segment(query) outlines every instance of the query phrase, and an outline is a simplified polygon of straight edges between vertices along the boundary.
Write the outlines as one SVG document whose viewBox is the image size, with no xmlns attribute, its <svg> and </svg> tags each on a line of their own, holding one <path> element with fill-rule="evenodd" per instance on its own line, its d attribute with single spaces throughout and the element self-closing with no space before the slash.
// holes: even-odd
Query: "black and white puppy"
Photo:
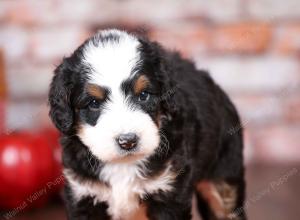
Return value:
<svg viewBox="0 0 300 220">
<path fill-rule="evenodd" d="M 192 62 L 184 59 L 177 53 L 164 50 L 158 43 L 117 30 L 105 30 L 99 32 L 81 45 L 70 57 L 64 58 L 61 64 L 56 68 L 49 95 L 50 115 L 54 123 L 63 135 L 62 139 L 64 174 L 66 179 L 65 196 L 69 219 L 75 220 L 100 219 L 126 220 L 131 219 L 179 220 L 191 219 L 192 195 L 196 194 L 199 211 L 204 219 L 245 219 L 243 205 L 245 184 L 242 151 L 243 145 L 241 128 L 231 132 L 233 127 L 239 124 L 239 117 L 233 105 L 225 94 L 213 81 L 206 71 L 197 70 Z"/>
</svg>

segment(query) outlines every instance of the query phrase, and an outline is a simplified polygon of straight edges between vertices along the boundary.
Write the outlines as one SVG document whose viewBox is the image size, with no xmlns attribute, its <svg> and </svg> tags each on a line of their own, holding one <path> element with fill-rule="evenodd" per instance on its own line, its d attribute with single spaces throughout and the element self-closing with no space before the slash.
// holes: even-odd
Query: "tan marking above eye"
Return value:
<svg viewBox="0 0 300 220">
<path fill-rule="evenodd" d="M 141 93 L 150 83 L 149 79 L 144 75 L 140 75 L 142 76 L 139 76 L 137 80 L 135 81 L 134 86 L 134 93 L 137 94 Z"/>
<path fill-rule="evenodd" d="M 90 93 L 90 95 L 99 99 L 104 99 L 105 95 L 105 93 L 104 89 L 97 85 L 93 84 L 88 84 L 87 87 L 87 91 L 89 95 Z"/>
</svg>

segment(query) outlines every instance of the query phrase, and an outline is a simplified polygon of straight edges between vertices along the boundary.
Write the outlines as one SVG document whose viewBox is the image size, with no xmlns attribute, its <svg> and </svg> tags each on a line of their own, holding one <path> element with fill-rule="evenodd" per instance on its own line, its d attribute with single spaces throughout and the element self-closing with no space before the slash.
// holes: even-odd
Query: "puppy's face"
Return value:
<svg viewBox="0 0 300 220">
<path fill-rule="evenodd" d="M 160 145 L 160 138 L 159 129 L 161 110 L 159 99 L 162 94 L 161 87 L 161 81 L 158 80 L 159 64 L 158 56 L 152 51 L 151 46 L 146 48 L 140 40 L 124 32 L 116 31 L 105 31 L 99 33 L 85 43 L 70 57 L 65 59 L 63 63 L 57 68 L 51 87 L 49 100 L 51 109 L 50 114 L 57 127 L 65 133 L 72 130 L 89 149 L 95 157 L 105 162 L 117 162 L 141 159 L 153 154 Z"/>
</svg>

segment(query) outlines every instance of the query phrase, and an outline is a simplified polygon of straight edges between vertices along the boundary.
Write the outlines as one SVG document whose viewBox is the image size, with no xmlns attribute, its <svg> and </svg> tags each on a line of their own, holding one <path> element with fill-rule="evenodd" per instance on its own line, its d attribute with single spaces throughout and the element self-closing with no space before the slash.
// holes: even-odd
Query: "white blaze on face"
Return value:
<svg viewBox="0 0 300 220">
<path fill-rule="evenodd" d="M 110 34 L 119 36 L 119 41 L 109 41 L 102 43 L 100 42 L 98 48 L 91 43 L 85 48 L 84 52 L 85 62 L 92 67 L 92 71 L 89 82 L 101 86 L 108 88 L 110 90 L 109 99 L 101 113 L 95 126 L 87 124 L 82 125 L 78 135 L 84 144 L 88 146 L 92 153 L 102 161 L 111 161 L 122 157 L 120 149 L 115 140 L 118 135 L 128 133 L 134 133 L 138 136 L 139 140 L 138 146 L 136 154 L 146 156 L 154 152 L 159 144 L 159 132 L 157 127 L 148 114 L 138 109 L 130 109 L 126 102 L 126 98 L 121 88 L 121 84 L 132 76 L 132 71 L 139 61 L 140 57 L 138 50 L 139 43 L 137 39 L 130 35 L 124 32 L 114 30 L 101 32 L 103 36 Z"/>
</svg>

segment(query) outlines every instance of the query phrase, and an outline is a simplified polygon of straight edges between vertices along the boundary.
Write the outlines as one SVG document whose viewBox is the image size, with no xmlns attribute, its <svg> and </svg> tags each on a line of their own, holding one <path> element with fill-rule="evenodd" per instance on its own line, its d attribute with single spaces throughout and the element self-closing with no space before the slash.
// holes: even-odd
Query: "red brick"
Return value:
<svg viewBox="0 0 300 220">
<path fill-rule="evenodd" d="M 203 20 L 203 19 L 219 23 L 230 22 L 238 20 L 240 17 L 242 12 L 241 7 L 241 0 L 232 0 L 212 1 L 207 1 L 191 0 L 187 2 L 185 1 L 176 1 L 182 3 L 179 5 L 179 9 L 177 13 L 180 17 L 183 17 L 188 19 L 197 20 Z M 169 8 L 170 6 L 172 4 L 169 4 Z M 221 6 L 223 8 L 220 10 Z"/>
<path fill-rule="evenodd" d="M 275 50 L 281 53 L 286 54 L 294 53 L 299 54 L 300 52 L 300 23 L 296 23 L 298 24 L 292 24 L 279 28 L 277 35 L 277 42 L 273 45 L 275 45 Z"/>
<path fill-rule="evenodd" d="M 240 23 L 238 24 L 233 24 L 221 26 L 216 27 L 212 34 L 210 43 L 211 47 L 214 52 L 229 53 L 260 53 L 265 51 L 268 49 L 271 38 L 272 31 L 270 26 L 266 24 L 256 23 Z"/>
<path fill-rule="evenodd" d="M 55 1 L 35 1 L 25 0 L 20 2 L 18 1 L 10 1 L 10 3 L 6 2 L 6 4 L 0 3 L 0 8 L 3 4 L 6 10 L 4 12 L 0 10 L 0 19 L 7 23 L 17 25 L 35 26 L 46 25 L 81 24 L 88 21 L 90 22 L 95 20 L 98 22 L 103 18 L 102 14 L 104 14 L 102 11 L 101 16 L 97 14 L 99 9 L 104 2 L 94 0 L 88 1 L 72 0 L 74 1 L 66 0 L 59 3 L 59 4 Z"/>
<path fill-rule="evenodd" d="M 300 123 L 296 124 L 298 125 L 291 126 L 283 124 L 278 124 L 273 126 L 261 127 L 251 131 L 253 144 L 254 148 L 254 153 L 253 157 L 254 161 L 267 162 L 272 163 L 279 162 L 283 162 L 283 163 L 300 161 L 299 147 L 300 139 Z"/>
<path fill-rule="evenodd" d="M 199 69 L 200 68 L 209 70 L 216 81 L 218 83 L 229 92 L 241 94 L 246 93 L 251 94 L 258 94 L 262 95 L 265 93 L 274 93 L 284 91 L 290 87 L 299 85 L 300 81 L 300 77 L 299 73 L 300 65 L 298 59 L 291 57 L 261 55 L 259 56 L 223 56 L 209 57 L 209 58 L 201 56 L 194 58 Z"/>
<path fill-rule="evenodd" d="M 295 95 L 284 100 L 284 105 L 283 103 L 284 109 L 284 118 L 285 122 L 292 124 L 300 124 L 300 105 L 299 92 L 297 93 L 295 93 Z"/>
<path fill-rule="evenodd" d="M 15 26 L 9 26 L 3 25 L 0 29 L 0 48 L 2 48 L 3 49 L 5 58 L 7 63 L 12 64 L 18 63 L 28 56 L 28 52 L 29 48 L 28 47 L 29 39 L 30 41 L 28 31 L 21 27 Z"/>
<path fill-rule="evenodd" d="M 0 22 L 5 20 L 6 18 L 7 13 L 10 6 L 9 2 L 4 0 L 3 0 L 1 1 L 0 2 Z"/>
<path fill-rule="evenodd" d="M 179 50 L 184 56 L 189 57 L 205 52 L 209 38 L 209 31 L 206 27 L 199 25 L 192 25 L 179 24 L 170 28 L 164 27 L 154 28 L 149 34 L 150 38 L 161 43 L 161 44 L 170 49 Z"/>
<path fill-rule="evenodd" d="M 13 4 L 13 5 L 7 13 L 6 18 L 8 23 L 13 23 L 21 25 L 28 24 L 33 24 L 36 19 L 35 14 L 32 7 L 31 9 L 28 4 L 28 3 L 24 2 L 19 2 L 19 4 Z"/>
<path fill-rule="evenodd" d="M 6 71 L 6 67 L 4 55 L 3 51 L 0 48 L 0 101 L 6 97 L 7 91 L 6 78 L 5 80 Z"/>
<path fill-rule="evenodd" d="M 300 124 L 300 100 L 298 96 L 297 97 L 298 91 L 294 90 L 285 89 L 280 92 L 276 92 L 276 94 L 269 95 L 265 94 L 238 95 L 232 95 L 231 97 L 239 112 L 242 120 L 241 124 L 244 128 L 251 128 L 260 127 L 268 125 L 272 125 L 280 123 L 285 123 L 293 125 L 296 124 Z M 235 125 L 235 127 L 241 126 L 239 125 Z"/>
<path fill-rule="evenodd" d="M 3 12 L 2 18 L 7 24 L 22 25 L 28 25 L 30 26 L 38 24 L 43 23 L 48 14 L 52 11 L 55 12 L 53 6 L 55 6 L 54 2 L 50 1 L 30 1 L 27 0 L 23 1 L 10 1 L 9 4 L 6 0 L 6 10 L 4 14 Z M 57 18 L 57 17 L 53 12 L 52 15 L 53 18 Z"/>
<path fill-rule="evenodd" d="M 280 122 L 283 118 L 283 106 L 280 98 L 274 95 L 250 94 L 252 95 L 242 95 L 232 96 L 233 101 L 239 111 L 241 118 L 242 122 L 242 126 L 246 128 L 251 128 L 259 126 L 263 126 L 268 124 L 272 124 Z"/>
<path fill-rule="evenodd" d="M 7 128 L 6 126 L 6 133 L 10 133 L 16 131 L 16 130 L 27 129 L 35 129 L 43 127 L 45 125 L 49 125 L 49 118 L 48 114 L 49 110 L 46 102 L 41 103 L 41 102 L 31 100 L 30 102 L 27 100 L 16 101 L 10 101 L 5 103 L 6 105 L 6 111 L 5 115 Z M 18 117 L 15 116 L 18 115 Z"/>
<path fill-rule="evenodd" d="M 250 134 L 249 129 L 245 128 L 247 129 L 244 129 L 244 149 L 243 153 L 244 155 L 245 163 L 247 163 L 247 164 L 253 161 L 254 152 L 253 149 L 254 149 L 253 146 L 253 140 L 251 138 L 251 132 Z"/>
<path fill-rule="evenodd" d="M 34 62 L 51 63 L 56 63 L 60 62 L 60 61 L 63 56 L 67 56 L 73 52 L 83 41 L 83 37 L 86 37 L 87 35 L 86 31 L 78 28 L 76 27 L 69 27 L 61 28 L 63 27 L 41 28 L 37 29 L 31 34 L 30 43 L 30 49 L 31 47 L 30 53 Z"/>
<path fill-rule="evenodd" d="M 29 63 L 18 66 L 11 67 L 7 69 L 7 82 L 9 86 L 8 92 L 8 96 L 12 99 L 17 99 L 22 100 L 20 99 L 41 98 L 45 98 L 47 95 L 49 86 L 53 73 L 55 66 L 52 64 L 48 64 L 43 66 L 33 65 L 32 63 L 28 64 Z"/>
<path fill-rule="evenodd" d="M 300 15 L 300 1 L 298 0 L 290 0 L 286 1 L 274 0 L 250 0 L 246 1 L 247 4 L 245 8 L 246 8 L 247 12 L 251 18 L 258 20 L 271 21 L 276 21 L 292 19 L 299 19 Z"/>
</svg>

